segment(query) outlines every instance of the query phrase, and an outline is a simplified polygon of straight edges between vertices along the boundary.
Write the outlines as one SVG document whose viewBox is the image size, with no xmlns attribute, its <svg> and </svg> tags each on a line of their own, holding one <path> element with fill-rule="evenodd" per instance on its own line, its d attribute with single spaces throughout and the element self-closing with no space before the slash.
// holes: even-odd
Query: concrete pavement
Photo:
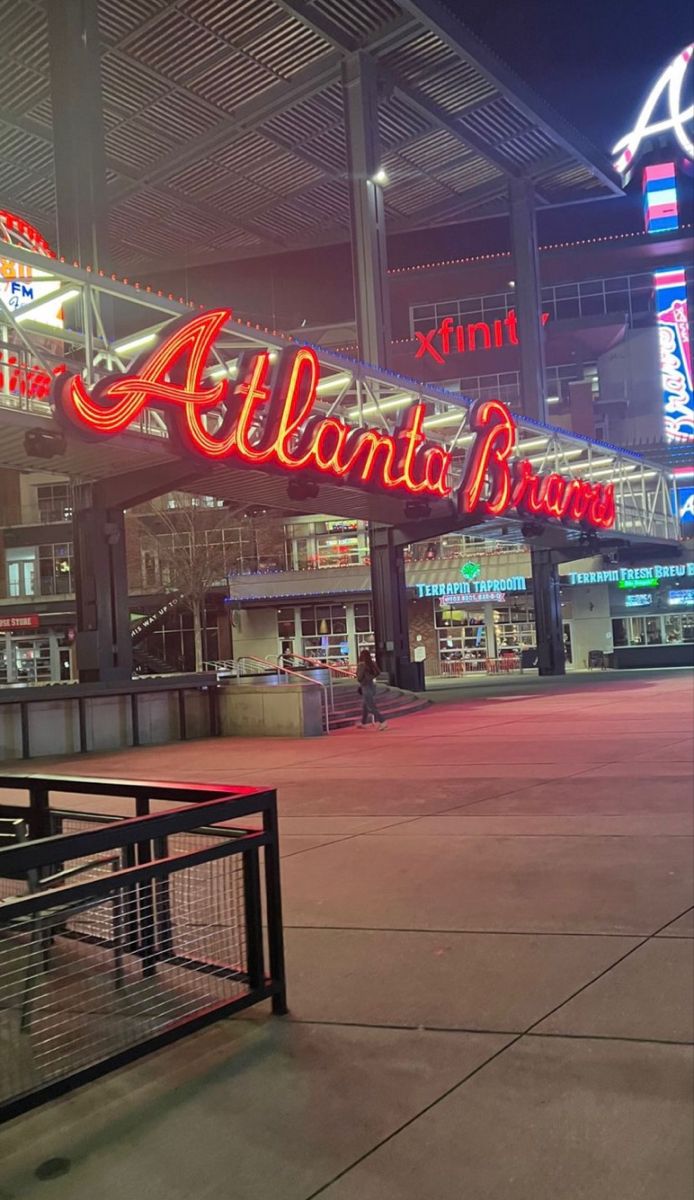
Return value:
<svg viewBox="0 0 694 1200">
<path fill-rule="evenodd" d="M 274 1021 L 261 1010 L 218 1025 L 0 1130 L 0 1199 L 110 1200 L 141 1192 L 150 1200 L 311 1200 L 636 1200 L 689 1200 L 694 1184 L 691 1111 L 693 1022 L 692 675 L 650 672 L 646 677 L 571 681 L 523 692 L 472 693 L 396 722 L 384 733 L 347 730 L 327 739 L 202 742 L 61 761 L 59 771 L 276 785 L 280 799 L 290 1018 Z"/>
</svg>

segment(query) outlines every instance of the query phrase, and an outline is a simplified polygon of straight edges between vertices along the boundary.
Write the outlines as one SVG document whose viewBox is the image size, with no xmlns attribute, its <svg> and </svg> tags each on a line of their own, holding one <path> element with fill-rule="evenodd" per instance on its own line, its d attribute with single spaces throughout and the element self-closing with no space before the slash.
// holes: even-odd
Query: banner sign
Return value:
<svg viewBox="0 0 694 1200">
<path fill-rule="evenodd" d="M 6 616 L 0 616 L 0 632 L 12 632 L 38 629 L 40 624 L 40 616 L 37 614 L 26 614 L 28 615 Z"/>
<path fill-rule="evenodd" d="M 654 271 L 656 319 L 659 341 L 661 377 L 663 390 L 665 438 L 669 442 L 694 441 L 694 394 L 692 386 L 692 368 L 685 270 L 681 268 Z"/>
</svg>

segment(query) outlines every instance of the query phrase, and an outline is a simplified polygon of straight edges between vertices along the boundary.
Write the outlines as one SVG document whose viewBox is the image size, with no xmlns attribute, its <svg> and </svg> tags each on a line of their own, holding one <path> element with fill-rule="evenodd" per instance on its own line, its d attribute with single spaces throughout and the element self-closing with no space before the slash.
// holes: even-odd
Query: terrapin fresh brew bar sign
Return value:
<svg viewBox="0 0 694 1200">
<path fill-rule="evenodd" d="M 212 463 L 235 463 L 290 473 L 304 472 L 355 486 L 437 500 L 451 499 L 464 516 L 500 516 L 510 511 L 595 528 L 609 529 L 615 521 L 614 487 L 556 474 L 536 475 L 529 460 L 515 458 L 517 429 L 510 411 L 498 400 L 480 402 L 470 409 L 470 426 L 477 437 L 465 457 L 462 482 L 453 495 L 453 454 L 440 444 L 429 441 L 423 431 L 427 408 L 422 402 L 411 406 L 392 435 L 377 429 L 350 426 L 337 416 L 315 411 L 320 369 L 315 351 L 309 347 L 287 346 L 273 367 L 268 349 L 241 353 L 235 381 L 205 379 L 206 364 L 216 339 L 232 314 L 226 308 L 178 321 L 164 332 L 154 348 L 135 362 L 131 373 L 104 377 L 89 391 L 80 375 L 65 376 L 55 383 L 54 396 L 56 411 L 74 429 L 93 439 L 112 437 L 126 430 L 148 406 L 163 411 L 171 437 L 184 451 Z"/>
</svg>

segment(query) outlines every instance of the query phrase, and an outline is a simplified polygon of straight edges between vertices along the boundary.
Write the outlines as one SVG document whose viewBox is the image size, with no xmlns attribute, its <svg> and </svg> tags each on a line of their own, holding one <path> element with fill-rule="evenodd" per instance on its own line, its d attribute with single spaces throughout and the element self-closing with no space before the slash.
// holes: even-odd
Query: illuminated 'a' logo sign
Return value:
<svg viewBox="0 0 694 1200">
<path fill-rule="evenodd" d="M 656 135 L 672 131 L 681 150 L 689 159 L 694 159 L 694 144 L 685 127 L 694 119 L 694 104 L 690 104 L 685 110 L 681 108 L 683 87 L 688 66 L 694 51 L 694 43 L 684 48 L 672 61 L 658 79 L 645 101 L 633 130 L 622 138 L 614 147 L 612 153 L 617 156 L 614 167 L 623 177 L 628 175 L 638 155 L 643 141 Z M 658 108 L 669 115 L 655 118 Z"/>
</svg>

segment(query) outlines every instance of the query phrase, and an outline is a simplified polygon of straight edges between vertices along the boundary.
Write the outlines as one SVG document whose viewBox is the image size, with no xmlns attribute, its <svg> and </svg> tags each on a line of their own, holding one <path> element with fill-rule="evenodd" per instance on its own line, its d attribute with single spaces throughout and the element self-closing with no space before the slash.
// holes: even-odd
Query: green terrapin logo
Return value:
<svg viewBox="0 0 694 1200">
<path fill-rule="evenodd" d="M 474 562 L 468 561 L 460 569 L 460 573 L 466 580 L 471 581 L 478 577 L 480 575 L 481 569 L 480 565 Z"/>
</svg>

